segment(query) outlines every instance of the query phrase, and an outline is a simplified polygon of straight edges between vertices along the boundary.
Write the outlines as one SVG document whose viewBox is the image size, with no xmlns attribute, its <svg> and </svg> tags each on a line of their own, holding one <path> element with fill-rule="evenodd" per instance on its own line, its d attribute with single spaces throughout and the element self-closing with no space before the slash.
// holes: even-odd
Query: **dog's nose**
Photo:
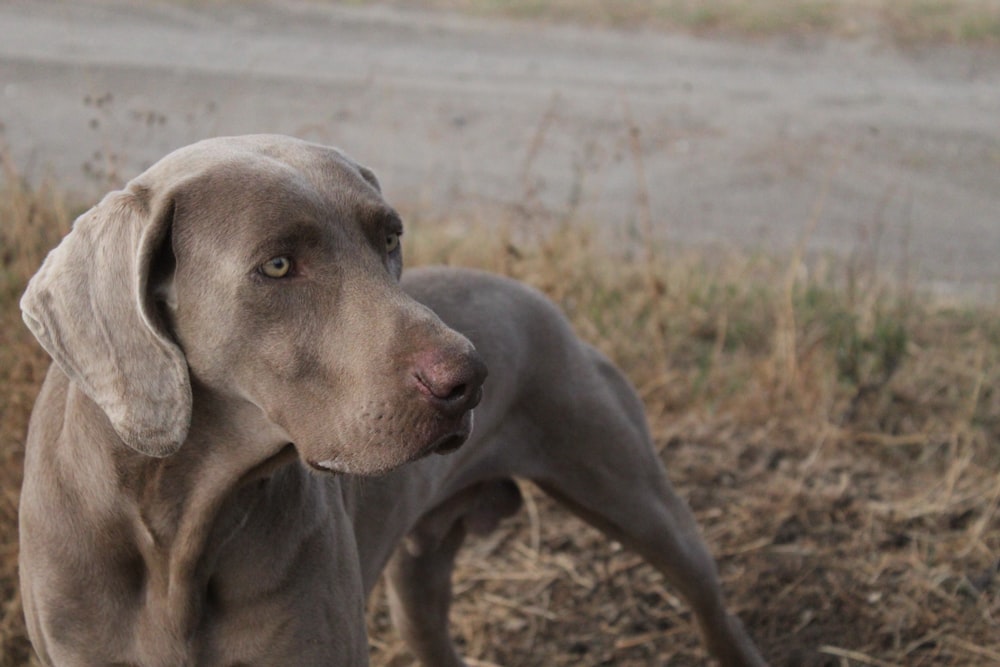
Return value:
<svg viewBox="0 0 1000 667">
<path fill-rule="evenodd" d="M 472 350 L 463 354 L 445 356 L 439 353 L 425 353 L 418 358 L 414 374 L 419 388 L 425 397 L 429 401 L 446 417 L 456 417 L 478 405 L 482 396 L 482 386 L 487 374 L 487 367 L 477 351 Z"/>
</svg>

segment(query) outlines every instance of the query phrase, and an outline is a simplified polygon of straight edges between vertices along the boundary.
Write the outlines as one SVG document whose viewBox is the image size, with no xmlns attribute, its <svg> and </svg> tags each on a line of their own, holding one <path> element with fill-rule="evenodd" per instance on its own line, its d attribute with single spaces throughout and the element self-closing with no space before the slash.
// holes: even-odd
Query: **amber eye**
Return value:
<svg viewBox="0 0 1000 667">
<path fill-rule="evenodd" d="M 388 233 L 385 238 L 386 248 L 386 252 L 390 254 L 394 252 L 399 248 L 400 244 L 400 233 Z"/>
<path fill-rule="evenodd" d="M 292 263 L 291 259 L 285 256 L 279 256 L 269 260 L 261 266 L 262 273 L 268 277 L 273 278 L 282 278 L 289 274 L 292 267 Z"/>
</svg>

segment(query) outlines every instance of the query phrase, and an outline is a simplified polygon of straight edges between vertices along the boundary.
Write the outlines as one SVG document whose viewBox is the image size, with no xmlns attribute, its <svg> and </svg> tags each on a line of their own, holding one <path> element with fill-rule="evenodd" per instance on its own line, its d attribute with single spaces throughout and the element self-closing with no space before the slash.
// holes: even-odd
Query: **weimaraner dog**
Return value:
<svg viewBox="0 0 1000 667">
<path fill-rule="evenodd" d="M 724 609 L 715 567 L 686 505 L 674 493 L 650 441 L 641 404 L 627 382 L 605 357 L 577 338 L 557 309 L 537 292 L 503 277 L 443 268 L 412 271 L 401 281 L 400 218 L 383 198 L 373 173 L 333 149 L 277 135 L 212 139 L 176 151 L 83 214 L 31 281 L 21 303 L 27 325 L 54 360 L 30 423 L 20 510 L 20 578 L 28 631 L 42 663 L 61 666 L 175 667 L 192 665 L 353 666 L 368 664 L 364 599 L 386 569 L 393 620 L 421 663 L 433 667 L 461 665 L 447 628 L 453 559 L 467 532 L 486 532 L 521 505 L 514 477 L 531 480 L 580 516 L 647 558 L 692 605 L 712 655 L 726 667 L 765 664 L 739 622 Z"/>
</svg>

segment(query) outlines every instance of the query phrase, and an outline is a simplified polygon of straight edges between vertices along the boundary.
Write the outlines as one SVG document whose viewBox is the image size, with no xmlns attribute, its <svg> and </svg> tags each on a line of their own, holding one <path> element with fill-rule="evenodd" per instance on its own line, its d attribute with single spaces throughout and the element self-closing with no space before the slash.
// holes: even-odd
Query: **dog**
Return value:
<svg viewBox="0 0 1000 667">
<path fill-rule="evenodd" d="M 454 557 L 467 533 L 488 531 L 522 504 L 515 477 L 530 480 L 582 518 L 645 557 L 692 606 L 711 654 L 726 667 L 765 665 L 740 622 L 726 611 L 713 561 L 686 506 L 674 493 L 650 440 L 641 403 L 621 373 L 600 352 L 578 339 L 556 307 L 533 289 L 505 278 L 469 270 L 430 268 L 402 273 L 400 217 L 385 201 L 374 173 L 334 149 L 278 135 L 215 138 L 176 150 L 82 215 L 32 278 L 21 301 L 24 321 L 53 360 L 30 419 L 20 510 L 20 586 L 29 635 L 43 664 L 61 666 L 172 667 L 202 665 L 368 665 L 364 600 L 384 570 L 392 618 L 419 661 L 432 667 L 462 666 L 447 628 Z"/>
</svg>

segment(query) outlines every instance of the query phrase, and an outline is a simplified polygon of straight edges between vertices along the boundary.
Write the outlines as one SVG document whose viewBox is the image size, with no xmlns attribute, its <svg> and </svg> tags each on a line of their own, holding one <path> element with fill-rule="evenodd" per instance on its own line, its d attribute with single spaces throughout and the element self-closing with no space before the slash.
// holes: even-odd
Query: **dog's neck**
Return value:
<svg viewBox="0 0 1000 667">
<path fill-rule="evenodd" d="M 294 447 L 275 438 L 265 443 L 254 442 L 258 436 L 250 429 L 204 428 L 197 422 L 200 410 L 196 407 L 194 423 L 189 436 L 179 452 L 167 458 L 157 459 L 119 448 L 114 455 L 118 487 L 135 503 L 138 532 L 137 540 L 143 547 L 157 553 L 171 553 L 171 561 L 183 555 L 174 552 L 179 548 L 203 551 L 207 537 L 204 533 L 212 529 L 223 504 L 241 489 L 268 478 L 279 468 L 295 461 Z"/>
<path fill-rule="evenodd" d="M 201 621 L 217 561 L 226 546 L 242 528 L 260 501 L 269 478 L 279 470 L 298 465 L 295 449 L 268 425 L 255 407 L 249 404 L 221 411 L 212 394 L 196 389 L 191 429 L 188 437 L 178 454 L 160 459 L 145 456 L 120 443 L 110 449 L 105 474 L 112 471 L 116 505 L 105 509 L 113 513 L 93 525 L 114 524 L 128 536 L 119 557 L 130 551 L 134 569 L 140 567 L 142 610 L 135 633 L 157 651 L 170 652 L 172 647 L 186 645 Z M 79 397 L 77 409 L 92 410 L 85 399 Z M 223 423 L 217 417 L 221 413 L 232 417 Z"/>
<path fill-rule="evenodd" d="M 235 662 L 231 656 L 245 649 L 253 664 L 291 664 L 286 656 L 307 655 L 299 664 L 321 664 L 331 646 L 343 651 L 346 664 L 363 664 L 368 649 L 364 634 L 364 596 L 356 539 L 339 481 L 312 473 L 277 431 L 250 408 L 227 410 L 225 420 L 207 419 L 200 406 L 210 407 L 197 394 L 190 436 L 178 454 L 162 459 L 151 459 L 118 441 L 104 412 L 61 374 L 53 373 L 43 389 L 46 399 L 63 402 L 63 419 L 43 423 L 29 443 L 21 500 L 23 577 L 22 598 L 36 648 L 48 664 L 125 664 L 149 667 L 174 667 Z M 250 627 L 247 618 L 270 618 L 269 625 Z M 300 570 L 318 573 L 318 577 L 295 576 Z"/>
</svg>

